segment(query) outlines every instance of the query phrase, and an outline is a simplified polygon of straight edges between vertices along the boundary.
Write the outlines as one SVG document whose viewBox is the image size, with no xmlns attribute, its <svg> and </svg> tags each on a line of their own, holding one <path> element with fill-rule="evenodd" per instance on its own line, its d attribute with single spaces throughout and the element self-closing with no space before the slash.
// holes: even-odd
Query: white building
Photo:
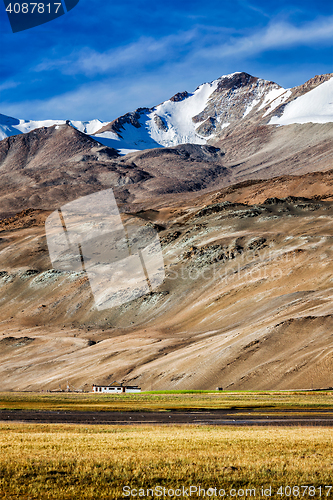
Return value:
<svg viewBox="0 0 333 500">
<path fill-rule="evenodd" d="M 107 386 L 97 385 L 93 384 L 92 389 L 93 393 L 106 393 L 111 394 L 132 393 L 139 393 L 141 392 L 141 388 L 137 386 L 123 386 L 122 384 L 116 385 L 111 385 Z"/>
</svg>

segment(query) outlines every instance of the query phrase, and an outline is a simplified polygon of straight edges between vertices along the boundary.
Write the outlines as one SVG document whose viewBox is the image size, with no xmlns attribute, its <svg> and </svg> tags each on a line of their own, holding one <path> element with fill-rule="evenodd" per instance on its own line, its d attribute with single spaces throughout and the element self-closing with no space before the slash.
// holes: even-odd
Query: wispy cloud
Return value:
<svg viewBox="0 0 333 500">
<path fill-rule="evenodd" d="M 238 2 L 241 6 L 245 8 L 253 11 L 267 18 L 271 17 L 264 11 L 264 10 L 257 6 L 253 4 L 246 0 L 238 0 Z"/>
<path fill-rule="evenodd" d="M 322 43 L 332 44 L 333 22 L 333 16 L 320 19 L 298 26 L 292 24 L 287 22 L 276 21 L 271 23 L 263 29 L 247 35 L 240 35 L 231 39 L 226 43 L 214 46 L 206 47 L 197 54 L 203 57 L 217 57 L 221 58 L 232 57 L 245 57 L 257 55 L 268 50 L 281 50 L 297 46 L 311 46 L 315 44 Z"/>
<path fill-rule="evenodd" d="M 159 39 L 150 37 L 142 37 L 135 42 L 115 49 L 111 49 L 104 52 L 99 52 L 88 47 L 83 47 L 79 51 L 75 51 L 65 57 L 51 60 L 45 60 L 34 69 L 39 72 L 50 70 L 59 69 L 65 74 L 83 74 L 87 76 L 92 76 L 100 74 L 106 74 L 127 67 L 140 66 L 168 60 L 184 49 L 190 50 L 191 46 L 198 38 L 198 29 L 193 29 L 179 34 L 163 37 Z"/>
<path fill-rule="evenodd" d="M 1 84 L 0 85 L 0 91 L 8 90 L 9 89 L 16 88 L 19 84 L 19 82 L 11 81 L 7 81 Z"/>
<path fill-rule="evenodd" d="M 28 119 L 59 119 L 88 120 L 96 118 L 111 120 L 126 112 L 131 111 L 139 106 L 149 106 L 160 102 L 161 95 L 165 95 L 166 90 L 171 83 L 170 79 L 163 88 L 159 81 L 161 76 L 158 74 L 153 78 L 140 77 L 132 81 L 120 80 L 111 84 L 107 82 L 89 82 L 72 91 L 59 94 L 49 98 L 42 99 L 24 100 L 17 103 L 2 102 L 2 109 L 5 114 L 19 118 Z"/>
<path fill-rule="evenodd" d="M 297 26 L 289 22 L 281 21 L 273 21 L 260 30 L 243 32 L 234 30 L 230 33 L 226 28 L 198 26 L 190 30 L 159 38 L 143 37 L 133 43 L 113 49 L 102 52 L 85 47 L 61 57 L 43 61 L 35 67 L 35 71 L 40 72 L 54 70 L 59 70 L 66 75 L 84 75 L 89 78 L 101 75 L 108 75 L 125 70 L 132 71 L 136 68 L 142 68 L 152 65 L 169 65 L 172 61 L 175 65 L 181 58 L 184 63 L 200 65 L 202 61 L 222 59 L 226 60 L 232 58 L 236 63 L 248 57 L 256 56 L 268 50 L 283 50 L 297 46 L 312 46 L 316 44 L 332 44 L 333 16 L 319 19 Z"/>
</svg>

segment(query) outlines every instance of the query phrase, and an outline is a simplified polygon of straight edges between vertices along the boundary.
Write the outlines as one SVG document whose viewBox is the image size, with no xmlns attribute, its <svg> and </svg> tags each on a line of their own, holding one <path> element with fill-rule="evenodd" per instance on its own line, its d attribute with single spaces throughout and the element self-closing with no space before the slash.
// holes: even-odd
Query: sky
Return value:
<svg viewBox="0 0 333 500">
<path fill-rule="evenodd" d="M 0 0 L 0 113 L 18 118 L 38 120 L 49 119 L 91 120 L 97 118 L 103 121 L 110 121 L 125 113 L 140 107 L 151 107 L 184 90 L 193 91 L 202 83 L 211 81 L 225 74 L 241 71 L 275 82 L 286 88 L 302 84 L 315 75 L 333 72 L 333 0 L 319 0 L 265 0 L 164 0 L 123 0 L 117 3 L 111 0 L 80 0 L 79 4 L 68 13 L 46 24 L 17 33 L 12 33 L 2 0 Z"/>
</svg>

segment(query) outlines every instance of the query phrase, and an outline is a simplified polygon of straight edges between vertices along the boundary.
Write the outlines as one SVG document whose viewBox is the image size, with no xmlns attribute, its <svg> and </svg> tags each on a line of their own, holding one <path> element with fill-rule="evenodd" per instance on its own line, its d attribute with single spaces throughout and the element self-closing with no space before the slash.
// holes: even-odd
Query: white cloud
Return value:
<svg viewBox="0 0 333 500">
<path fill-rule="evenodd" d="M 184 63 L 198 64 L 209 59 L 233 59 L 235 64 L 247 57 L 255 56 L 267 50 L 282 50 L 297 46 L 314 46 L 315 44 L 332 43 L 333 21 L 333 16 L 318 19 L 300 26 L 296 26 L 288 22 L 273 21 L 266 27 L 254 32 L 245 32 L 232 33 L 224 27 L 210 27 L 198 26 L 191 30 L 159 38 L 143 37 L 133 43 L 103 52 L 99 52 L 88 47 L 73 52 L 62 58 L 42 61 L 34 70 L 38 72 L 59 69 L 63 74 L 72 75 L 84 75 L 90 78 L 100 75 L 110 75 L 122 71 L 132 72 L 136 67 L 141 70 L 150 65 L 167 65 L 172 62 L 176 64 L 181 58 Z"/>
<path fill-rule="evenodd" d="M 318 19 L 299 27 L 287 22 L 273 22 L 263 29 L 254 33 L 244 36 L 241 35 L 232 39 L 226 43 L 216 44 L 216 46 L 206 47 L 197 54 L 198 56 L 211 58 L 244 57 L 253 56 L 268 50 L 275 50 L 284 49 L 296 46 L 313 45 L 317 43 L 323 43 L 327 42 L 332 45 L 333 20 L 333 16 L 326 18 Z"/>
<path fill-rule="evenodd" d="M 136 42 L 120 47 L 102 52 L 98 52 L 88 47 L 73 52 L 66 57 L 55 60 L 47 60 L 39 64 L 35 69 L 37 72 L 48 70 L 60 69 L 64 74 L 83 74 L 89 76 L 101 74 L 105 74 L 116 71 L 125 67 L 130 68 L 134 66 L 142 65 L 164 61 L 176 56 L 180 48 L 184 48 L 187 45 L 195 42 L 198 37 L 198 30 L 196 29 L 173 35 L 167 36 L 160 39 L 155 39 L 151 37 L 142 37 Z"/>
<path fill-rule="evenodd" d="M 19 84 L 20 83 L 12 81 L 8 81 L 1 84 L 0 85 L 0 91 L 2 91 L 7 90 L 12 88 L 16 88 Z"/>
</svg>

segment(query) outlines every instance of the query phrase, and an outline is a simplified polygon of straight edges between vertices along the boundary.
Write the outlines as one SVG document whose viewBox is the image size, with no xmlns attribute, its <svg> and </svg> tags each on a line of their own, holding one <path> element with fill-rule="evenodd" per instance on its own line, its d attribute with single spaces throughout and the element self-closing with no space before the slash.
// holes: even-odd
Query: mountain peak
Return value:
<svg viewBox="0 0 333 500">
<path fill-rule="evenodd" d="M 90 153 L 93 148 L 101 148 L 101 145 L 95 140 L 71 126 L 67 124 L 49 126 L 47 127 L 42 127 L 21 135 L 11 136 L 0 142 L 0 161 L 10 161 L 12 170 L 35 169 L 39 169 L 44 165 L 56 164 L 63 161 L 76 156 Z M 56 158 L 54 158 L 54 150 L 59 152 Z M 117 156 L 115 150 L 113 155 Z M 7 156 L 10 150 L 10 157 Z"/>
<path fill-rule="evenodd" d="M 189 95 L 190 94 L 186 91 L 181 92 L 177 93 L 172 97 L 171 96 L 170 101 L 174 102 L 178 102 L 182 101 L 188 97 Z"/>
<path fill-rule="evenodd" d="M 125 154 L 131 151 L 174 146 L 187 143 L 202 144 L 222 139 L 237 129 L 270 124 L 281 125 L 292 123 L 305 123 L 311 121 L 315 123 L 333 122 L 333 113 L 328 95 L 331 90 L 332 73 L 324 75 L 316 75 L 302 85 L 286 90 L 276 83 L 255 76 L 243 71 L 224 75 L 213 81 L 201 84 L 192 92 L 185 91 L 177 93 L 167 100 L 151 108 L 139 108 L 123 115 L 109 122 L 94 120 L 88 122 L 70 121 L 71 125 L 82 132 L 95 138 L 104 145 L 117 149 Z M 0 139 L 8 136 L 27 132 L 43 126 L 63 125 L 65 121 L 46 120 L 41 122 L 21 120 L 0 115 Z M 288 106 L 310 92 L 316 94 L 314 99 L 306 100 L 307 114 L 303 116 L 300 110 L 301 106 Z M 320 103 L 321 111 L 317 112 L 315 103 Z M 288 116 L 280 120 L 287 107 Z M 297 116 L 293 110 L 297 111 Z"/>
<path fill-rule="evenodd" d="M 220 77 L 217 89 L 217 91 L 222 91 L 232 89 L 232 90 L 247 86 L 252 84 L 258 81 L 258 78 L 251 75 L 245 72 L 238 72 Z"/>
</svg>

